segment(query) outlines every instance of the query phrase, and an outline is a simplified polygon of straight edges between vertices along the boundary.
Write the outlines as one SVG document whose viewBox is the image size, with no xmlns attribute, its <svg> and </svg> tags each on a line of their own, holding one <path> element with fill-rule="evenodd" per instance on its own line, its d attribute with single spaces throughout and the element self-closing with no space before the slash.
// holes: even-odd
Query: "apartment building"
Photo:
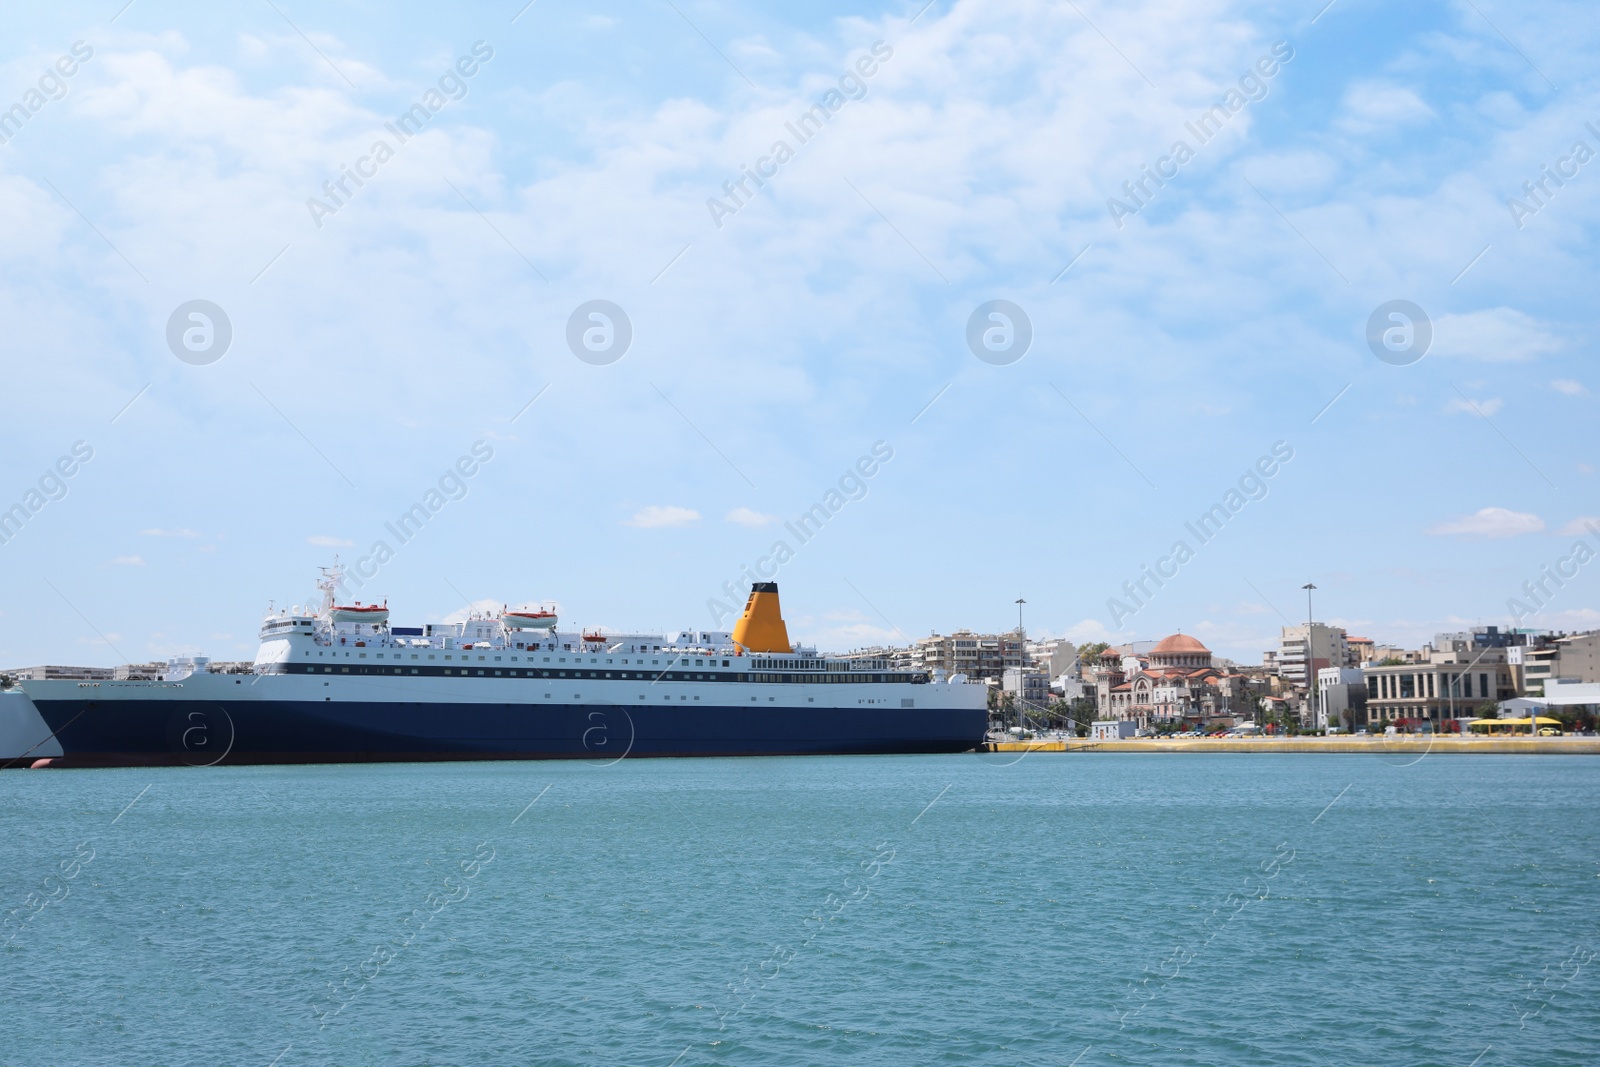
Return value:
<svg viewBox="0 0 1600 1067">
<path fill-rule="evenodd" d="M 924 670 L 942 669 L 950 673 L 961 673 L 971 678 L 1000 680 L 1006 667 L 1023 667 L 1024 637 L 1018 630 L 1003 634 L 979 634 L 966 630 L 959 630 L 948 636 L 935 634 L 918 640 L 911 650 L 913 665 Z"/>
<path fill-rule="evenodd" d="M 1589 683 L 1600 682 L 1600 632 L 1589 633 L 1558 637 L 1517 651 L 1521 652 L 1524 694 L 1532 696 L 1546 696 L 1546 682 Z"/>
<path fill-rule="evenodd" d="M 1026 664 L 1044 672 L 1048 677 L 1053 679 L 1070 672 L 1077 662 L 1077 649 L 1073 642 L 1062 638 L 1026 642 L 1025 651 Z"/>
<path fill-rule="evenodd" d="M 1337 727 L 1347 731 L 1352 731 L 1366 727 L 1368 723 L 1367 704 L 1369 695 L 1362 669 L 1351 667 L 1325 667 L 1318 671 L 1317 704 L 1313 714 L 1315 728 Z"/>
<path fill-rule="evenodd" d="M 1025 704 L 1036 707 L 1046 706 L 1050 702 L 1049 679 L 1043 672 L 1025 667 L 1008 667 L 1003 672 L 1002 691 L 1013 696 L 1019 696 Z"/>
<path fill-rule="evenodd" d="M 1274 661 L 1280 676 L 1285 682 L 1295 687 L 1307 687 L 1314 671 L 1326 667 L 1356 666 L 1357 662 L 1352 658 L 1347 635 L 1343 628 L 1312 622 L 1309 626 L 1305 624 L 1286 626 L 1281 629 L 1280 642 Z M 1307 669 L 1307 661 L 1311 662 L 1311 670 Z"/>
</svg>

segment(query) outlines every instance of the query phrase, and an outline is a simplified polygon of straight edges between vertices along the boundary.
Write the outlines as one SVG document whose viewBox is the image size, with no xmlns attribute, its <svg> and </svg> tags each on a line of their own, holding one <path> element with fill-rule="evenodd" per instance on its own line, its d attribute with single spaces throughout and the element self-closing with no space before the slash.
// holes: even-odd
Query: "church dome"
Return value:
<svg viewBox="0 0 1600 1067">
<path fill-rule="evenodd" d="M 1166 637 L 1153 648 L 1149 656 L 1151 667 L 1158 669 L 1171 669 L 1183 674 L 1212 667 L 1212 652 L 1196 639 L 1180 633 Z"/>
<path fill-rule="evenodd" d="M 1161 654 L 1209 654 L 1210 650 L 1199 641 L 1193 637 L 1179 633 L 1167 637 L 1158 643 L 1152 650 L 1152 655 Z"/>
</svg>

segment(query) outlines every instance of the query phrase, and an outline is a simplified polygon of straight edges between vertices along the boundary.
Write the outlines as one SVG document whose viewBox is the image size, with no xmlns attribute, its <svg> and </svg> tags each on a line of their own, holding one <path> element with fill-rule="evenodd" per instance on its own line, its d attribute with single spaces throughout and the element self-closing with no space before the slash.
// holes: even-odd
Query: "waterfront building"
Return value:
<svg viewBox="0 0 1600 1067">
<path fill-rule="evenodd" d="M 1380 663 L 1387 661 L 1411 664 L 1425 661 L 1432 646 L 1425 646 L 1425 650 L 1410 650 L 1392 645 L 1375 645 L 1367 657 L 1358 663 L 1364 666 L 1367 662 Z"/>
<path fill-rule="evenodd" d="M 1371 662 L 1361 667 L 1367 689 L 1367 713 L 1372 722 L 1397 721 L 1410 725 L 1431 724 L 1436 730 L 1447 720 L 1470 715 L 1483 705 L 1510 699 L 1518 695 L 1505 647 L 1439 650 L 1425 647 L 1416 662 L 1383 665 Z"/>
<path fill-rule="evenodd" d="M 1358 662 L 1351 657 L 1346 631 L 1342 628 L 1315 622 L 1281 627 L 1280 644 L 1274 661 L 1283 680 L 1293 687 L 1307 688 L 1316 670 L 1332 666 L 1356 666 Z"/>
<path fill-rule="evenodd" d="M 2 673 L 17 681 L 39 681 L 49 679 L 110 680 L 114 677 L 114 670 L 110 668 L 60 666 L 56 665 L 41 665 L 4 670 Z"/>
<path fill-rule="evenodd" d="M 1019 696 L 1025 704 L 1037 707 L 1042 707 L 1048 704 L 1050 695 L 1048 677 L 1045 673 L 1025 667 L 1008 667 L 1003 671 L 1002 686 L 1003 692 L 1014 697 Z"/>
<path fill-rule="evenodd" d="M 960 673 L 970 678 L 1000 681 L 1006 668 L 1023 666 L 1024 636 L 1019 630 L 1003 634 L 979 634 L 963 629 L 946 636 L 935 634 L 918 640 L 911 649 L 913 666 L 921 670 L 942 669 L 951 674 Z"/>
<path fill-rule="evenodd" d="M 1319 705 L 1315 715 L 1315 727 L 1320 730 L 1336 726 L 1348 732 L 1368 727 L 1367 704 L 1368 694 L 1363 669 L 1351 667 L 1326 667 L 1317 671 Z"/>
<path fill-rule="evenodd" d="M 1073 672 L 1078 663 L 1077 649 L 1073 642 L 1062 638 L 1026 641 L 1025 652 L 1025 663 L 1043 672 L 1051 679 Z"/>
<path fill-rule="evenodd" d="M 1094 683 L 1075 674 L 1068 673 L 1057 676 L 1050 684 L 1051 693 L 1068 702 L 1078 699 L 1086 698 L 1092 700 L 1096 699 L 1096 691 Z"/>
<path fill-rule="evenodd" d="M 1600 682 L 1592 682 L 1573 679 L 1553 679 L 1545 683 L 1544 694 L 1541 702 L 1548 707 L 1570 708 L 1575 707 L 1584 708 L 1593 713 L 1600 704 Z"/>
<path fill-rule="evenodd" d="M 1547 683 L 1557 682 L 1600 683 L 1600 631 L 1556 637 L 1520 650 L 1523 675 L 1521 690 L 1528 696 L 1545 696 Z"/>
<path fill-rule="evenodd" d="M 913 666 L 913 656 L 911 647 L 899 646 L 873 646 L 845 653 L 840 658 L 854 662 L 882 662 L 891 670 L 911 670 Z"/>
<path fill-rule="evenodd" d="M 1469 649 L 1476 651 L 1485 648 L 1502 648 L 1537 644 L 1545 632 L 1528 629 L 1503 630 L 1493 625 L 1474 627 L 1467 631 L 1436 634 L 1432 647 L 1442 649 Z"/>
<path fill-rule="evenodd" d="M 135 664 L 124 664 L 114 668 L 113 679 L 118 681 L 139 680 L 149 681 L 162 679 L 167 669 L 167 664 L 159 661 Z"/>
</svg>

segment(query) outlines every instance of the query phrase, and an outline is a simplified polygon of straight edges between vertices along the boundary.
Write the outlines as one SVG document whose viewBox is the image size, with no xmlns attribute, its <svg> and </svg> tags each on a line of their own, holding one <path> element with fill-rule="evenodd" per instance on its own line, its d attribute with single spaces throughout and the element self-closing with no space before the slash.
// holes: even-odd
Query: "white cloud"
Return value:
<svg viewBox="0 0 1600 1067">
<path fill-rule="evenodd" d="M 655 528 L 684 527 L 700 521 L 701 515 L 693 509 L 669 505 L 651 505 L 641 509 L 628 519 L 624 520 L 623 525 L 646 529 Z"/>
<path fill-rule="evenodd" d="M 1522 625 L 1532 625 L 1542 628 L 1569 631 L 1589 631 L 1600 629 L 1600 610 L 1589 608 L 1573 608 L 1557 611 L 1534 611 L 1522 617 Z"/>
<path fill-rule="evenodd" d="M 354 547 L 355 543 L 352 541 L 326 535 L 313 535 L 307 538 L 307 543 L 321 547 Z"/>
<path fill-rule="evenodd" d="M 201 534 L 193 530 L 182 528 L 171 529 L 151 528 L 140 531 L 142 536 L 192 539 L 199 538 Z"/>
<path fill-rule="evenodd" d="M 1481 414 L 1485 416 L 1491 416 L 1503 408 L 1503 401 L 1499 398 L 1489 398 L 1478 400 L 1470 400 L 1465 398 L 1457 397 L 1449 400 L 1444 409 L 1447 413 L 1454 413 Z"/>
<path fill-rule="evenodd" d="M 1118 635 L 1107 629 L 1101 619 L 1089 618 L 1067 627 L 1064 636 L 1078 645 L 1099 641 L 1114 642 L 1118 640 Z"/>
<path fill-rule="evenodd" d="M 1345 113 L 1338 121 L 1339 126 L 1349 132 L 1362 134 L 1382 130 L 1392 130 L 1403 125 L 1425 121 L 1435 117 L 1435 112 L 1411 89 L 1377 81 L 1364 81 L 1352 85 L 1346 92 L 1343 102 Z"/>
<path fill-rule="evenodd" d="M 112 565 L 131 566 L 144 566 L 145 562 L 139 555 L 125 555 L 113 558 L 110 562 Z"/>
<path fill-rule="evenodd" d="M 1471 515 L 1460 517 L 1440 523 L 1428 528 L 1426 532 L 1434 536 L 1451 536 L 1482 539 L 1502 539 L 1543 531 L 1546 525 L 1541 518 L 1531 513 L 1522 513 L 1499 507 L 1487 507 Z"/>
<path fill-rule="evenodd" d="M 794 639 L 803 644 L 814 644 L 819 650 L 841 652 L 869 647 L 890 645 L 903 646 L 909 640 L 896 631 L 869 618 L 858 610 L 824 612 L 823 618 L 829 625 L 817 626 L 817 620 L 808 617 L 797 619 L 793 625 Z"/>
<path fill-rule="evenodd" d="M 1565 395 L 1572 396 L 1584 395 L 1587 391 L 1586 387 L 1578 381 L 1569 379 L 1556 379 L 1551 382 L 1551 388 Z"/>
<path fill-rule="evenodd" d="M 1600 529 L 1600 516 L 1580 516 L 1573 519 L 1556 531 L 1559 536 L 1586 536 Z"/>
<path fill-rule="evenodd" d="M 1512 308 L 1500 307 L 1461 314 L 1442 314 L 1434 323 L 1435 332 L 1432 350 L 1442 357 L 1474 359 L 1491 362 L 1522 361 L 1559 351 L 1564 343 L 1535 319 L 1523 312 Z"/>
<path fill-rule="evenodd" d="M 1182 631 L 1200 640 L 1216 654 L 1232 659 L 1239 663 L 1248 664 L 1261 662 L 1261 649 L 1277 647 L 1278 637 L 1275 629 L 1262 634 L 1259 623 L 1239 623 L 1201 620 L 1183 628 Z M 1155 637 L 1166 635 L 1150 634 Z"/>
<path fill-rule="evenodd" d="M 741 506 L 730 510 L 725 517 L 727 521 L 750 528 L 760 528 L 779 521 L 776 517 Z"/>
</svg>

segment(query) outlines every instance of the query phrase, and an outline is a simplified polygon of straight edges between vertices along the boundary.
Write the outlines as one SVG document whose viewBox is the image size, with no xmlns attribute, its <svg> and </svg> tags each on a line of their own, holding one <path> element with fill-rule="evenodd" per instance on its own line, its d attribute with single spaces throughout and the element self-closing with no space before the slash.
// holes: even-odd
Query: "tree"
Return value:
<svg viewBox="0 0 1600 1067">
<path fill-rule="evenodd" d="M 1080 646 L 1077 651 L 1078 661 L 1083 665 L 1088 665 L 1098 660 L 1102 653 L 1111 646 L 1106 642 L 1092 642 Z"/>
<path fill-rule="evenodd" d="M 1050 716 L 1048 725 L 1053 728 L 1064 728 L 1072 730 L 1080 736 L 1086 736 L 1095 715 L 1095 702 L 1087 697 L 1078 697 L 1068 701 L 1063 699 L 1053 702 L 1048 709 Z"/>
<path fill-rule="evenodd" d="M 991 719 L 999 721 L 1002 725 L 1006 724 L 1016 716 L 1015 700 L 1012 694 L 1003 691 L 997 687 L 991 686 L 988 691 L 988 706 Z"/>
<path fill-rule="evenodd" d="M 1044 717 L 1044 726 L 1048 729 L 1060 728 L 1068 719 L 1068 704 L 1063 700 L 1057 699 L 1046 705 Z"/>
</svg>

